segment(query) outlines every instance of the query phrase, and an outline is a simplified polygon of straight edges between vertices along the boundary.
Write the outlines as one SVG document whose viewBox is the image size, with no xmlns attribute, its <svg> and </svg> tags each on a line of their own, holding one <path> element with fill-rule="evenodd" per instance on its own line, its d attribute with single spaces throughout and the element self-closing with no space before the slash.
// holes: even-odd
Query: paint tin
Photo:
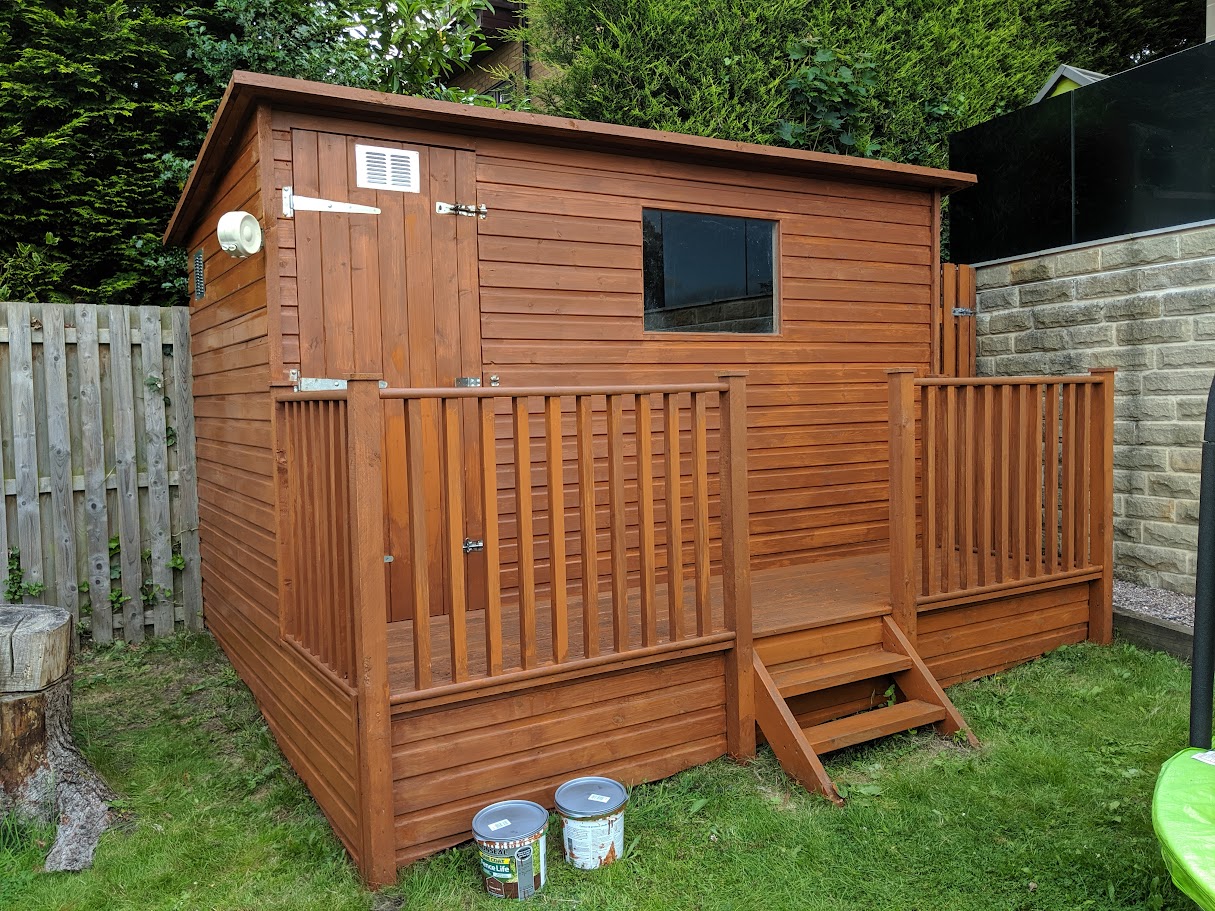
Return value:
<svg viewBox="0 0 1215 911">
<path fill-rule="evenodd" d="M 513 899 L 527 899 L 540 890 L 546 881 L 546 831 L 549 815 L 545 808 L 531 801 L 509 800 L 490 805 L 478 812 L 472 821 L 472 832 L 479 849 L 480 862 L 488 894 Z"/>
<path fill-rule="evenodd" d="M 629 795 L 621 784 L 609 778 L 595 777 L 582 777 L 566 782 L 556 791 L 555 802 L 563 823 L 563 844 L 566 861 L 580 869 L 597 869 L 613 862 L 622 856 L 624 849 L 624 812 Z"/>
</svg>

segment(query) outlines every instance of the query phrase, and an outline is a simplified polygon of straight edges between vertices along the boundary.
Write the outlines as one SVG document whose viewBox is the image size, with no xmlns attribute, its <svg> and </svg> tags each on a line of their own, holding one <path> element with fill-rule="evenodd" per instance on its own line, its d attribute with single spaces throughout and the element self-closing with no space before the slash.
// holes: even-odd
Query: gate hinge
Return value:
<svg viewBox="0 0 1215 911">
<path fill-rule="evenodd" d="M 473 376 L 461 376 L 455 378 L 454 385 L 458 388 L 478 388 L 482 386 L 482 378 Z"/>
<path fill-rule="evenodd" d="M 295 392 L 319 392 L 343 390 L 347 390 L 347 381 L 343 379 L 338 379 L 303 377 L 296 377 Z"/>
<path fill-rule="evenodd" d="M 342 201 L 329 200 L 293 194 L 293 186 L 284 186 L 282 190 L 283 208 L 283 215 L 288 218 L 292 217 L 296 211 L 310 211 L 355 214 L 381 214 L 381 209 L 377 207 Z"/>
<path fill-rule="evenodd" d="M 437 214 L 452 214 L 479 218 L 484 220 L 487 216 L 487 207 L 484 205 L 472 205 L 456 203 L 436 202 L 435 210 Z"/>
<path fill-rule="evenodd" d="M 485 546 L 483 540 L 465 539 L 462 546 L 465 554 L 471 553 L 475 551 L 483 551 Z"/>
<path fill-rule="evenodd" d="M 973 308 L 955 307 L 952 311 L 952 315 L 956 317 L 963 316 L 975 316 L 977 311 Z"/>
</svg>

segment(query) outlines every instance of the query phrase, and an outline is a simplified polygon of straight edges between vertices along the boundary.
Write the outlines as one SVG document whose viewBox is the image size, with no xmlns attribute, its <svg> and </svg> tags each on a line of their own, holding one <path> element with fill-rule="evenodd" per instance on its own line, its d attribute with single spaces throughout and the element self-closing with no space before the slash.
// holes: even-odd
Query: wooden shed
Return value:
<svg viewBox="0 0 1215 911">
<path fill-rule="evenodd" d="M 973 181 L 965 174 L 421 100 L 237 72 L 165 237 L 189 252 L 205 620 L 254 694 L 284 751 L 370 883 L 391 882 L 398 866 L 467 839 L 474 811 L 507 795 L 550 803 L 557 784 L 580 773 L 606 774 L 635 784 L 725 755 L 753 756 L 758 728 L 794 777 L 838 801 L 819 755 L 884 734 L 933 723 L 944 734 L 966 728 L 941 686 L 1004 669 L 1063 643 L 1111 635 L 1112 375 L 973 379 L 951 329 L 955 303 L 966 301 L 971 270 L 938 265 L 940 196 Z M 243 209 L 264 228 L 264 250 L 241 260 L 219 250 L 218 217 Z"/>
</svg>

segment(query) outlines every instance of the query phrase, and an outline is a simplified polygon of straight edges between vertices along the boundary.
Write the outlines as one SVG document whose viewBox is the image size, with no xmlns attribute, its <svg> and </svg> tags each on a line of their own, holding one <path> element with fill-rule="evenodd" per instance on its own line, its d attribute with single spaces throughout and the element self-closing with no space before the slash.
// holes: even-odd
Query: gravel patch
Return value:
<svg viewBox="0 0 1215 911">
<path fill-rule="evenodd" d="M 1144 615 L 1187 625 L 1192 627 L 1194 619 L 1194 600 L 1192 596 L 1159 589 L 1155 589 L 1123 581 L 1114 580 L 1114 607 L 1125 612 Z"/>
</svg>

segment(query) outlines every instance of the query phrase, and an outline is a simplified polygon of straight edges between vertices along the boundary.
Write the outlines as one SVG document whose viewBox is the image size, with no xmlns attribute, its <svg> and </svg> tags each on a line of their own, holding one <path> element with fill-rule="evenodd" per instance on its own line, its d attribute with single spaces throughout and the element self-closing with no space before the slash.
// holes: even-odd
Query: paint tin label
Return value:
<svg viewBox="0 0 1215 911">
<path fill-rule="evenodd" d="M 497 831 L 511 824 L 509 819 L 502 819 L 488 825 L 487 828 L 491 831 Z"/>
<path fill-rule="evenodd" d="M 605 804 L 610 802 L 611 798 L 605 795 L 593 794 L 589 794 L 587 797 L 588 800 Z"/>
<path fill-rule="evenodd" d="M 517 842 L 495 842 L 478 840 L 481 867 L 488 893 L 493 896 L 514 899 L 527 899 L 540 890 L 546 881 L 546 835 L 542 832 L 521 844 Z"/>
<path fill-rule="evenodd" d="M 563 817 L 563 841 L 566 860 L 575 867 L 588 870 L 597 869 L 618 860 L 624 851 L 624 815 L 622 811 L 594 818 L 573 818 Z"/>
</svg>

